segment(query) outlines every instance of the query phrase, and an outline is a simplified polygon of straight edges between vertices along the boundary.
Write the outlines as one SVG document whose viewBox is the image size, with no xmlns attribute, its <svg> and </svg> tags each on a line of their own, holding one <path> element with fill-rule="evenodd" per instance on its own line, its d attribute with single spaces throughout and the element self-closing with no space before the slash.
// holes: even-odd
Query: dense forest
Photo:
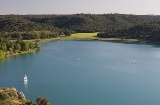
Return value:
<svg viewBox="0 0 160 105">
<path fill-rule="evenodd" d="M 22 40 L 39 39 L 54 38 L 62 36 L 70 36 L 72 32 L 73 33 L 84 32 L 100 32 L 96 35 L 99 37 L 106 38 L 112 37 L 125 38 L 131 38 L 145 40 L 160 41 L 160 16 L 152 15 L 147 15 L 117 14 L 85 14 L 81 13 L 83 14 L 61 15 L 0 15 L 0 56 L 4 56 L 8 52 L 15 52 L 23 50 L 21 51 L 32 49 L 37 47 L 36 44 L 38 43 L 30 44 Z M 24 48 L 24 44 L 29 47 Z M 9 41 L 11 40 L 16 40 L 14 41 Z"/>
<path fill-rule="evenodd" d="M 21 34 L 25 33 L 39 31 L 37 32 L 41 31 L 41 34 L 43 37 L 42 32 L 44 31 L 51 32 L 50 35 L 51 33 L 55 34 L 55 38 L 56 37 L 59 35 L 64 34 L 65 31 L 76 32 L 100 32 L 115 31 L 119 30 L 126 29 L 139 25 L 150 25 L 148 24 L 156 25 L 160 26 L 160 16 L 150 15 L 134 15 L 116 14 L 75 14 L 71 15 L 0 15 L 0 31 L 1 33 L 8 32 L 8 33 L 13 32 L 21 32 Z M 54 35 L 50 36 L 53 37 L 53 36 Z M 40 38 L 42 37 L 40 36 L 39 36 Z"/>
<path fill-rule="evenodd" d="M 134 31 L 134 33 L 140 35 L 141 37 L 146 35 L 141 35 L 144 31 L 145 33 L 147 29 L 155 31 L 156 29 L 156 34 L 159 29 L 160 25 L 160 16 L 150 15 L 141 15 L 111 14 L 74 14 L 70 15 L 0 15 L 0 37 L 11 39 L 38 39 L 51 38 L 58 37 L 62 35 L 70 35 L 71 33 L 82 32 L 102 32 L 102 35 L 97 35 L 100 37 L 111 37 L 113 36 L 109 36 L 112 35 L 114 36 L 112 37 L 120 36 L 115 34 L 120 34 L 121 38 L 122 37 L 124 33 L 124 37 L 128 37 L 129 38 L 136 35 L 134 35 L 130 36 L 130 32 Z M 147 32 L 147 36 L 149 33 L 153 34 L 155 34 L 151 32 Z M 106 35 L 103 34 L 105 33 Z"/>
<path fill-rule="evenodd" d="M 96 35 L 99 37 L 106 38 L 116 38 L 131 39 L 146 40 L 150 41 L 154 41 L 159 42 L 160 40 L 160 25 L 156 24 L 144 24 L 142 25 L 137 25 L 127 29 L 118 30 L 110 32 L 102 32 Z"/>
</svg>

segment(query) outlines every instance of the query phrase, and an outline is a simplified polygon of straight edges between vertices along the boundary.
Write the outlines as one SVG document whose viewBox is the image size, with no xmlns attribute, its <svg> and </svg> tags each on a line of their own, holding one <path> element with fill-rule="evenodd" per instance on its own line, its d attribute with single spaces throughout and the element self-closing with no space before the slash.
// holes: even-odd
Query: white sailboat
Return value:
<svg viewBox="0 0 160 105">
<path fill-rule="evenodd" d="M 24 81 L 28 81 L 27 75 L 25 73 L 24 80 Z"/>
</svg>

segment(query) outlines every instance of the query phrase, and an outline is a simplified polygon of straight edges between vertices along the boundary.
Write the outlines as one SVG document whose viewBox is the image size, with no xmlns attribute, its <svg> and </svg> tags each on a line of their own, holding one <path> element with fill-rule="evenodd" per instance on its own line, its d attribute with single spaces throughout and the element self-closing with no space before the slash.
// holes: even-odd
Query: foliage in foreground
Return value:
<svg viewBox="0 0 160 105">
<path fill-rule="evenodd" d="M 28 100 L 26 100 L 24 94 L 22 92 L 18 92 L 15 88 L 0 88 L 0 105 L 34 105 L 32 101 Z"/>
<path fill-rule="evenodd" d="M 37 97 L 36 101 L 37 103 L 37 105 L 51 105 L 51 104 L 47 98 Z"/>
<path fill-rule="evenodd" d="M 30 100 L 26 100 L 24 94 L 22 92 L 18 92 L 15 88 L 0 88 L 0 105 L 36 105 L 36 104 L 35 104 L 31 101 Z M 51 105 L 51 104 L 47 98 L 37 97 L 36 102 L 37 102 L 37 105 L 47 105 Z"/>
</svg>

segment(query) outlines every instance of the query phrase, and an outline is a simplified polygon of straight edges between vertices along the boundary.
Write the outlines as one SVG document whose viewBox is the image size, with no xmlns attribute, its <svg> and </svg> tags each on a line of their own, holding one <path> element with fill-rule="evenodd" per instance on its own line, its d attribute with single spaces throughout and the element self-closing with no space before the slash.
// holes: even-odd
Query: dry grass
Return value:
<svg viewBox="0 0 160 105">
<path fill-rule="evenodd" d="M 92 40 L 97 39 L 96 35 L 98 34 L 96 33 L 78 33 L 74 34 L 70 35 L 72 36 L 64 37 L 59 38 L 62 40 Z"/>
</svg>

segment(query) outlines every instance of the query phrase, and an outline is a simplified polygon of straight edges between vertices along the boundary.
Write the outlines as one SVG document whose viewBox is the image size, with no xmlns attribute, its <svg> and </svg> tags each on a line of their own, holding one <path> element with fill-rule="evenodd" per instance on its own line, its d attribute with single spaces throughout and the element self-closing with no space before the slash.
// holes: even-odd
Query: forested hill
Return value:
<svg viewBox="0 0 160 105">
<path fill-rule="evenodd" d="M 3 32 L 16 32 L 14 31 L 21 32 L 32 31 L 47 30 L 54 31 L 58 30 L 57 28 L 50 24 L 39 22 L 35 22 L 30 19 L 32 17 L 30 16 L 14 15 L 1 15 L 0 18 L 0 31 Z M 37 19 L 38 21 L 38 18 Z"/>
<path fill-rule="evenodd" d="M 136 25 L 139 25 L 147 23 L 156 23 L 160 22 L 160 16 L 139 15 L 133 15 L 115 14 L 80 14 L 77 14 L 73 15 L 46 15 L 38 16 L 40 15 L 34 16 L 26 16 L 26 18 L 32 22 L 38 23 L 43 24 L 41 23 L 51 25 L 57 27 L 61 29 L 67 29 L 72 30 L 78 32 L 104 32 L 112 30 L 119 30 L 128 28 L 132 27 Z"/>
<path fill-rule="evenodd" d="M 113 37 L 134 38 L 139 38 L 152 39 L 156 39 L 151 36 L 156 34 L 155 38 L 159 36 L 156 35 L 158 35 L 160 28 L 160 16 L 152 15 L 143 15 L 111 14 L 73 14 L 71 15 L 1 15 L 0 18 L 0 30 L 1 34 L 0 35 L 1 37 L 10 38 L 34 39 L 41 38 L 50 38 L 59 36 L 64 34 L 66 35 L 70 35 L 70 33 L 77 32 L 103 32 L 98 35 L 100 37 Z M 146 33 L 140 36 L 139 34 L 143 34 L 141 33 Z"/>
<path fill-rule="evenodd" d="M 149 24 L 153 23 L 159 25 L 160 23 L 160 16 L 146 15 L 134 15 L 114 14 L 75 14 L 73 15 L 1 15 L 0 18 L 0 31 L 3 32 L 23 31 L 35 31 L 44 30 L 55 31 L 59 31 L 59 29 L 66 29 L 71 30 L 77 32 L 104 32 L 112 30 L 120 30 L 130 28 L 137 25 Z"/>
<path fill-rule="evenodd" d="M 99 37 L 106 38 L 115 38 L 130 39 L 136 39 L 141 40 L 156 41 L 160 41 L 160 25 L 158 24 L 144 24 L 142 25 L 136 25 L 130 28 L 126 29 L 119 30 L 110 32 L 102 32 L 96 35 Z"/>
</svg>

